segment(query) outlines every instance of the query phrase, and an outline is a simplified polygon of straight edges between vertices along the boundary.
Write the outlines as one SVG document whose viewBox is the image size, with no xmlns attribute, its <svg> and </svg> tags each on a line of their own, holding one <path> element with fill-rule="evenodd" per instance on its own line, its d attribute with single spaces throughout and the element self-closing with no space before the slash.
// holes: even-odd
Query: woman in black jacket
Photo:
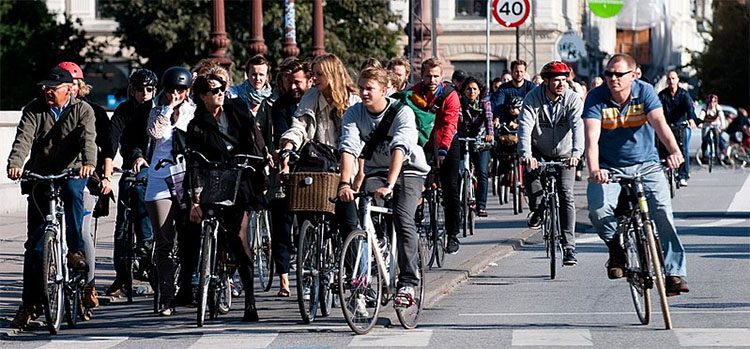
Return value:
<svg viewBox="0 0 750 349">
<path fill-rule="evenodd" d="M 264 155 L 265 146 L 254 120 L 249 114 L 247 107 L 241 100 L 225 99 L 228 77 L 227 71 L 218 66 L 207 67 L 196 79 L 193 88 L 196 105 L 195 117 L 188 126 L 186 144 L 188 149 L 199 152 L 211 161 L 227 161 L 237 154 Z M 246 231 L 249 209 L 263 204 L 263 193 L 264 177 L 262 172 L 251 173 L 245 170 L 241 177 L 241 182 L 235 205 L 227 207 L 221 211 L 224 225 L 228 234 L 220 237 L 221 245 L 229 248 L 238 262 L 238 270 L 245 289 L 245 308 L 243 321 L 259 321 L 255 305 L 253 277 L 253 264 L 244 247 L 245 245 L 239 236 Z M 191 221 L 199 223 L 202 218 L 203 212 L 200 202 L 191 202 L 190 217 Z M 200 162 L 188 162 L 189 167 L 196 163 L 200 167 Z"/>
</svg>

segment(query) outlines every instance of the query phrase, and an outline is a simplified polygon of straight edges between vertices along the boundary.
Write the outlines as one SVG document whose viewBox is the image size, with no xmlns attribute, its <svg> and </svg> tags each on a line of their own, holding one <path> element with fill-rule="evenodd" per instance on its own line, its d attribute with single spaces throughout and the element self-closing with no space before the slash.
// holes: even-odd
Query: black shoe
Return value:
<svg viewBox="0 0 750 349">
<path fill-rule="evenodd" d="M 666 291 L 668 296 L 674 296 L 678 295 L 682 293 L 688 293 L 689 291 L 688 285 L 686 281 L 683 277 L 677 276 L 669 276 L 666 280 Z"/>
<path fill-rule="evenodd" d="M 542 222 L 542 216 L 540 212 L 535 211 L 531 211 L 528 216 L 527 219 L 527 224 L 529 228 L 534 229 L 540 229 Z"/>
<path fill-rule="evenodd" d="M 255 306 L 245 307 L 244 314 L 242 320 L 244 322 L 258 322 L 259 320 L 257 310 Z"/>
<path fill-rule="evenodd" d="M 607 243 L 609 250 L 609 259 L 607 263 L 607 267 L 608 275 L 609 279 L 618 279 L 624 277 L 625 265 L 625 259 L 626 261 L 625 253 L 622 247 L 618 241 L 613 240 Z"/>
<path fill-rule="evenodd" d="M 573 266 L 577 265 L 576 253 L 574 249 L 572 248 L 566 248 L 564 251 L 563 260 L 563 264 L 566 266 Z"/>
<path fill-rule="evenodd" d="M 460 247 L 460 243 L 457 237 L 449 237 L 448 239 L 447 246 L 445 250 L 445 252 L 452 255 L 457 254 L 458 251 Z"/>
</svg>

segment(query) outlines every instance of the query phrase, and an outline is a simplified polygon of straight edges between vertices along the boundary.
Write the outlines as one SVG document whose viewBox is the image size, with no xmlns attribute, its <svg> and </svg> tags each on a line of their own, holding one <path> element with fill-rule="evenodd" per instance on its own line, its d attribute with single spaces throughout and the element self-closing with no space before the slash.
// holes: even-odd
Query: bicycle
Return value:
<svg viewBox="0 0 750 349">
<path fill-rule="evenodd" d="M 615 212 L 618 222 L 617 233 L 616 237 L 624 249 L 626 258 L 625 269 L 625 275 L 629 285 L 637 316 L 642 324 L 647 325 L 650 321 L 651 303 L 650 290 L 656 285 L 660 300 L 661 308 L 666 329 L 672 329 L 671 315 L 667 299 L 663 255 L 660 241 L 649 214 L 648 204 L 642 180 L 643 176 L 650 173 L 630 175 L 615 173 L 610 173 L 610 182 L 620 184 L 623 191 L 621 198 L 625 196 L 626 200 L 618 202 L 618 206 Z"/>
<path fill-rule="evenodd" d="M 90 319 L 90 314 L 82 307 L 81 299 L 87 276 L 87 270 L 74 270 L 67 265 L 68 246 L 66 241 L 64 204 L 60 196 L 60 180 L 72 178 L 78 178 L 78 169 L 67 169 L 58 174 L 50 175 L 42 175 L 25 170 L 21 178 L 21 182 L 36 182 L 35 187 L 42 182 L 47 186 L 48 210 L 45 216 L 44 231 L 41 241 L 42 245 L 42 282 L 45 290 L 42 296 L 42 304 L 48 331 L 52 334 L 57 334 L 60 329 L 64 310 L 67 324 L 72 328 L 76 327 L 79 318 L 84 321 Z M 37 209 L 41 208 L 34 199 Z"/>
<path fill-rule="evenodd" d="M 495 148 L 496 164 L 495 168 L 496 172 L 495 177 L 497 178 L 496 182 L 499 202 L 502 206 L 510 201 L 512 195 L 512 209 L 515 216 L 523 212 L 523 171 L 524 167 L 515 149 L 515 145 L 511 146 L 502 144 L 498 141 Z M 498 140 L 503 135 L 515 136 L 518 131 L 509 129 L 507 123 L 502 123 L 498 132 Z M 503 166 L 500 164 L 503 160 L 510 163 L 510 166 Z M 503 182 L 499 181 L 501 177 L 505 180 Z"/>
<path fill-rule="evenodd" d="M 478 180 L 475 174 L 475 166 L 471 161 L 470 148 L 472 142 L 474 145 L 473 149 L 477 153 L 489 148 L 492 144 L 484 141 L 482 135 L 475 137 L 459 137 L 458 139 L 462 146 L 461 155 L 462 159 L 459 165 L 459 195 L 461 202 L 461 217 L 463 229 L 463 237 L 467 237 L 467 235 L 474 235 L 477 205 L 475 192 L 478 186 Z"/>
<path fill-rule="evenodd" d="M 398 264 L 397 235 L 393 225 L 389 219 L 393 214 L 392 209 L 375 204 L 372 194 L 356 193 L 355 197 L 360 197 L 360 220 L 363 230 L 355 230 L 346 238 L 341 251 L 339 268 L 338 289 L 342 312 L 349 327 L 357 334 L 367 334 L 377 322 L 381 305 L 387 305 L 392 299 L 399 322 L 406 329 L 416 328 L 422 310 L 425 292 L 425 259 L 426 241 L 422 238 L 418 239 L 418 272 L 419 283 L 415 288 L 414 299 L 407 301 L 405 306 L 396 300 L 397 268 Z M 377 235 L 381 235 L 385 243 L 380 243 Z"/>
<path fill-rule="evenodd" d="M 218 238 L 219 230 L 223 230 L 222 224 L 221 213 L 226 207 L 234 206 L 240 184 L 242 171 L 248 169 L 255 171 L 254 167 L 249 164 L 250 161 L 261 162 L 266 160 L 262 157 L 242 154 L 234 155 L 230 161 L 222 162 L 209 160 L 199 152 L 193 151 L 189 155 L 199 163 L 199 167 L 191 168 L 192 174 L 196 180 L 193 185 L 202 187 L 199 194 L 201 206 L 206 208 L 201 223 L 201 244 L 199 256 L 199 273 L 197 321 L 197 327 L 203 327 L 207 310 L 210 319 L 215 319 L 220 314 L 228 312 L 227 299 L 231 299 L 231 290 L 230 283 L 231 275 L 228 265 L 228 253 L 218 245 Z"/>
<path fill-rule="evenodd" d="M 558 252 L 559 252 L 561 261 L 563 256 L 562 243 L 562 234 L 560 225 L 559 200 L 557 189 L 557 177 L 560 173 L 560 169 L 567 164 L 562 161 L 539 161 L 538 165 L 540 169 L 540 180 L 542 184 L 543 192 L 540 203 L 539 209 L 542 210 L 542 230 L 547 256 L 550 260 L 550 279 L 555 280 L 557 271 Z"/>
<path fill-rule="evenodd" d="M 714 165 L 714 161 L 718 158 L 719 154 L 718 152 L 719 148 L 718 142 L 720 131 L 718 125 L 712 125 L 707 126 L 708 130 L 703 138 L 705 149 L 705 151 L 703 147 L 696 155 L 696 161 L 701 165 L 703 161 L 707 162 L 709 173 L 711 173 Z"/>
<path fill-rule="evenodd" d="M 445 255 L 445 250 L 447 246 L 447 239 L 445 227 L 445 216 L 442 195 L 442 190 L 440 186 L 437 170 L 433 168 L 430 172 L 427 177 L 425 190 L 422 195 L 422 200 L 417 208 L 416 215 L 416 220 L 420 236 L 426 240 L 426 247 L 430 254 L 429 260 L 427 264 L 428 268 L 432 269 L 435 264 L 439 268 L 443 266 Z"/>
<path fill-rule="evenodd" d="M 271 228 L 269 214 L 267 210 L 263 209 L 252 210 L 249 217 L 247 231 L 248 242 L 261 290 L 266 292 L 271 289 L 274 272 L 274 263 L 272 257 L 271 234 Z"/>
<path fill-rule="evenodd" d="M 151 259 L 142 254 L 136 254 L 135 252 L 139 247 L 136 240 L 135 222 L 136 218 L 132 208 L 139 206 L 138 200 L 137 187 L 145 188 L 147 184 L 147 177 L 138 178 L 137 173 L 131 170 L 122 170 L 115 167 L 114 173 L 121 173 L 123 177 L 123 181 L 130 183 L 128 190 L 128 202 L 121 200 L 119 202 L 124 208 L 124 224 L 127 235 L 127 248 L 125 258 L 126 274 L 125 287 L 128 304 L 133 303 L 133 283 L 138 275 L 140 280 L 149 282 L 155 290 L 157 286 L 151 272 L 147 271 L 146 267 L 151 265 Z M 154 250 L 145 252 L 151 257 Z"/>
</svg>

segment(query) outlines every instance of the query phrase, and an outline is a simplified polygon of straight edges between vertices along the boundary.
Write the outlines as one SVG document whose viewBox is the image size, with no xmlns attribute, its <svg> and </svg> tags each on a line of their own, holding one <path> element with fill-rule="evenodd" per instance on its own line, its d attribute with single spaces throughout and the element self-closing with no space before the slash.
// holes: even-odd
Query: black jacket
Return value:
<svg viewBox="0 0 750 349">
<path fill-rule="evenodd" d="M 112 154 L 117 154 L 118 148 L 123 159 L 123 164 L 127 167 L 132 166 L 135 159 L 141 157 L 145 158 L 145 153 L 149 142 L 149 138 L 146 131 L 147 121 L 153 103 L 149 101 L 139 105 L 133 99 L 129 99 L 118 106 L 115 110 L 111 120 L 110 137 L 112 144 Z"/>
</svg>

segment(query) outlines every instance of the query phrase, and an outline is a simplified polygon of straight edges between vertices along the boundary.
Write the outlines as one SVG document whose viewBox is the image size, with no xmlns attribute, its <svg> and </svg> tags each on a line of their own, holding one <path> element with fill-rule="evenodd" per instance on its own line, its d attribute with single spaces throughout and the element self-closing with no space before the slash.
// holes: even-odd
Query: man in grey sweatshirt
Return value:
<svg viewBox="0 0 750 349">
<path fill-rule="evenodd" d="M 575 169 L 584 151 L 584 131 L 582 119 L 583 102 L 580 96 L 570 89 L 566 81 L 570 73 L 570 69 L 565 63 L 554 61 L 544 65 L 541 74 L 544 82 L 527 94 L 519 120 L 518 141 L 518 152 L 527 167 L 524 178 L 531 213 L 528 220 L 529 227 L 538 228 L 542 223 L 542 207 L 538 207 L 543 193 L 537 159 L 548 161 L 563 161 L 567 165 L 558 172 L 558 189 L 560 204 L 560 226 L 562 230 L 563 258 L 564 265 L 577 265 L 575 254 L 575 205 L 573 191 L 575 176 Z"/>
</svg>

